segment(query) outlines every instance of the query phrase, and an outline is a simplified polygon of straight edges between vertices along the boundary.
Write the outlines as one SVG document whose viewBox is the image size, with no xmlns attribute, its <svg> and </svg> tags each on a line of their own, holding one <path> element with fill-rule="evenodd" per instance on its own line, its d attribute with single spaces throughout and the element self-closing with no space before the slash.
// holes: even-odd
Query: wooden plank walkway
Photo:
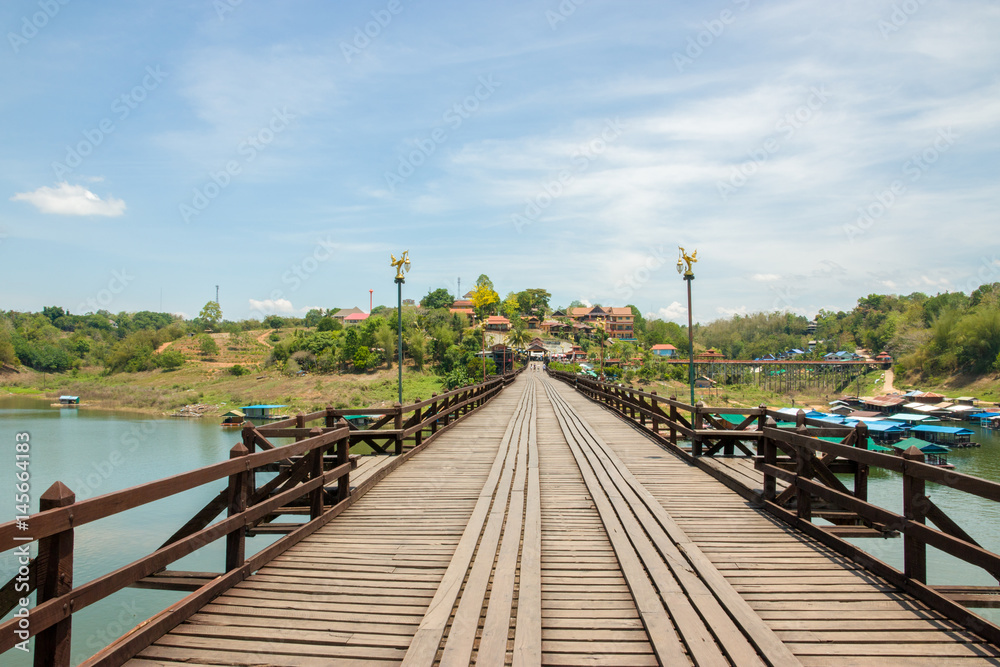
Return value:
<svg viewBox="0 0 1000 667">
<path fill-rule="evenodd" d="M 839 556 L 760 513 L 713 478 L 661 449 L 608 411 L 541 374 L 528 372 L 481 411 L 467 418 L 384 479 L 342 515 L 207 606 L 133 659 L 132 665 L 502 665 L 763 665 L 1000 665 L 1000 652 Z"/>
</svg>

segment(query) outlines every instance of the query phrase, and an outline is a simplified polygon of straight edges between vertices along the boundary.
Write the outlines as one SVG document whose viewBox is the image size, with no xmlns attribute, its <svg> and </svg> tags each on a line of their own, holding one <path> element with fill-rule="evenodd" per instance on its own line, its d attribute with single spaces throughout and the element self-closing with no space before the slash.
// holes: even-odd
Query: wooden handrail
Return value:
<svg viewBox="0 0 1000 667">
<path fill-rule="evenodd" d="M 70 626 L 72 614 L 154 574 L 171 563 L 220 538 L 227 537 L 226 571 L 207 582 L 173 608 L 181 622 L 205 601 L 222 592 L 332 518 L 356 499 L 350 488 L 349 445 L 364 437 L 394 440 L 399 455 L 404 438 L 414 437 L 418 451 L 447 427 L 492 399 L 522 370 L 406 406 L 338 411 L 331 408 L 279 421 L 258 430 L 251 425 L 243 432 L 243 442 L 234 447 L 229 460 L 78 502 L 71 491 L 58 482 L 43 497 L 42 510 L 26 519 L 31 528 L 29 540 L 17 527 L 17 520 L 0 525 L 0 552 L 18 548 L 35 540 L 40 540 L 39 556 L 30 566 L 32 590 L 39 589 L 38 603 L 28 611 L 29 636 L 36 636 L 36 664 L 68 665 Z M 229 490 L 215 497 L 184 527 L 153 553 L 100 577 L 72 588 L 72 536 L 75 528 L 222 479 L 229 479 Z M 309 501 L 310 520 L 248 560 L 244 554 L 244 531 L 303 497 Z M 116 643 L 113 649 L 100 654 L 111 664 L 120 664 L 172 626 L 169 615 L 161 613 Z M 355 432 L 338 417 L 348 414 L 384 414 L 383 423 L 393 422 L 394 428 Z M 15 634 L 21 619 L 15 618 L 0 625 L 0 653 L 27 638 Z M 253 472 L 282 461 L 291 466 L 256 490 Z M 324 505 L 324 487 L 337 481 L 336 502 L 331 506 Z M 362 484 L 361 494 L 391 469 L 387 466 Z M 277 447 L 267 437 L 294 437 L 297 442 Z M 228 504 L 229 516 L 208 525 Z M 332 469 L 324 454 L 327 450 L 337 452 Z M 306 423 L 324 418 L 324 427 L 305 428 Z M 403 414 L 414 413 L 409 424 L 403 428 Z M 426 439 L 421 438 L 425 429 L 431 431 Z"/>
<path fill-rule="evenodd" d="M 1000 641 L 1000 628 L 962 608 L 961 603 L 973 604 L 977 596 L 958 596 L 953 600 L 927 585 L 926 547 L 931 546 L 984 570 L 1000 581 L 1000 556 L 984 548 L 926 495 L 924 485 L 931 482 L 1000 503 L 1000 484 L 925 463 L 925 456 L 913 446 L 900 456 L 868 450 L 868 428 L 863 422 L 854 427 L 838 426 L 822 420 L 807 418 L 801 409 L 796 416 L 766 408 L 719 409 L 704 405 L 682 406 L 661 397 L 561 372 L 550 371 L 549 375 L 570 384 L 589 397 L 602 402 L 622 416 L 718 478 L 726 474 L 698 461 L 699 437 L 757 439 L 756 469 L 763 471 L 763 493 L 756 498 L 771 513 L 894 583 L 940 612 L 991 641 Z M 814 499 L 852 513 L 867 525 L 901 533 L 904 541 L 904 571 L 897 570 L 837 536 L 829 527 L 812 523 Z M 880 468 L 902 475 L 902 513 L 892 512 L 867 501 L 868 468 Z M 706 417 L 724 414 L 757 415 L 755 431 L 699 428 Z M 678 429 L 649 407 L 662 402 L 670 406 L 674 423 L 681 418 L 676 410 L 689 411 L 694 429 Z M 842 460 L 854 474 L 853 494 L 830 470 L 834 459 Z M 679 432 L 692 437 L 692 453 L 676 448 L 675 436 Z M 764 423 L 770 419 L 795 422 L 795 427 L 779 428 Z M 787 482 L 788 488 L 777 494 L 776 480 Z M 643 416 L 655 416 L 654 427 L 645 426 Z M 841 442 L 822 441 L 821 436 L 841 438 Z M 795 507 L 791 511 L 782 504 L 795 499 Z M 670 427 L 670 439 L 659 430 Z M 779 461 L 779 451 L 788 455 Z M 651 402 L 637 400 L 640 395 Z"/>
</svg>

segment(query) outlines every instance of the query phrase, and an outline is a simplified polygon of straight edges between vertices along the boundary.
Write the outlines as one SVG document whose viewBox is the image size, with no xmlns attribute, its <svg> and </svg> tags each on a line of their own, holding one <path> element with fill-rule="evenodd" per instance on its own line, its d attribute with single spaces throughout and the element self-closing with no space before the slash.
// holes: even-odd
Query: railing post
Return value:
<svg viewBox="0 0 1000 667">
<path fill-rule="evenodd" d="M 323 476 L 323 447 L 319 446 L 315 446 L 309 451 L 310 481 Z M 323 512 L 323 499 L 324 487 L 321 485 L 310 493 L 310 521 L 318 518 Z M 314 438 L 322 435 L 322 429 L 317 427 L 310 430 L 310 438 Z"/>
<path fill-rule="evenodd" d="M 655 398 L 650 399 L 650 406 L 652 414 L 651 419 L 651 424 L 652 430 L 654 434 L 659 434 L 659 424 L 658 420 L 656 416 L 656 411 L 658 407 L 658 402 L 656 398 L 658 392 L 654 391 L 650 391 L 651 395 Z"/>
<path fill-rule="evenodd" d="M 73 587 L 73 564 L 74 530 L 71 528 L 39 540 L 36 568 L 38 585 L 37 605 L 70 592 Z M 63 610 L 66 617 L 37 634 L 35 642 L 34 667 L 68 667 L 71 663 L 71 648 L 72 608 L 64 603 Z M 56 482 L 40 496 L 40 512 L 75 504 L 75 494 L 61 482 Z"/>
<path fill-rule="evenodd" d="M 703 415 L 702 411 L 705 402 L 699 401 L 693 406 L 692 419 L 693 430 L 697 431 L 703 428 Z M 693 456 L 697 457 L 702 455 L 703 448 L 702 437 L 697 432 L 692 435 L 692 452 Z"/>
<path fill-rule="evenodd" d="M 765 404 L 759 404 L 758 408 L 760 412 L 758 416 L 757 423 L 757 430 L 762 434 L 766 425 L 767 416 L 766 415 L 766 411 L 767 409 Z M 761 440 L 757 441 L 759 442 L 763 440 L 763 434 L 761 436 Z M 771 444 L 773 448 L 773 443 L 771 443 Z M 760 454 L 764 452 L 758 452 Z"/>
<path fill-rule="evenodd" d="M 337 450 L 337 466 L 343 465 L 350 462 L 350 434 L 338 441 Z M 337 503 L 347 499 L 350 493 L 350 486 L 349 471 L 338 478 Z M 348 424 L 346 420 L 342 418 L 335 424 L 339 428 L 347 428 Z"/>
<path fill-rule="evenodd" d="M 422 414 L 421 408 L 415 406 L 414 411 L 414 423 L 418 428 L 414 435 L 414 446 L 418 446 L 422 443 L 423 425 L 421 424 Z M 415 402 L 419 403 L 422 399 L 416 398 Z"/>
<path fill-rule="evenodd" d="M 925 507 L 923 501 L 925 490 L 925 480 L 909 475 L 908 468 L 904 466 L 903 481 L 903 508 L 904 517 L 909 521 L 925 524 Z M 904 574 L 908 577 L 926 584 L 926 544 L 906 531 L 904 535 Z M 924 462 L 924 455 L 917 447 L 912 446 L 901 454 L 906 461 Z"/>
<path fill-rule="evenodd" d="M 764 464 L 772 466 L 776 466 L 777 462 L 777 449 L 774 441 L 770 438 L 762 435 L 759 441 Z M 763 498 L 765 502 L 772 502 L 777 498 L 776 483 L 776 477 L 765 470 L 763 482 Z"/>
<path fill-rule="evenodd" d="M 430 407 L 431 413 L 436 416 L 438 413 L 438 406 L 436 399 L 437 394 L 432 392 L 431 397 L 433 401 Z M 439 420 L 436 418 L 430 423 L 430 430 L 431 434 L 437 433 L 437 425 Z"/>
<path fill-rule="evenodd" d="M 295 428 L 301 429 L 305 427 L 305 421 L 304 414 L 300 413 L 295 416 Z M 295 438 L 295 442 L 298 442 L 306 438 L 306 436 L 298 436 L 298 434 Z"/>
<path fill-rule="evenodd" d="M 800 479 L 804 478 L 808 479 L 811 478 L 810 469 L 811 471 L 810 460 L 812 455 L 811 450 L 804 447 L 795 446 L 794 450 L 796 453 L 796 483 Z M 811 523 L 811 495 L 809 491 L 796 484 L 796 509 L 798 518 Z"/>
<path fill-rule="evenodd" d="M 394 418 L 394 427 L 397 432 L 395 436 L 395 441 L 394 452 L 397 456 L 403 454 L 403 437 L 401 432 L 403 423 L 402 406 L 398 401 L 393 406 L 395 411 Z"/>
<path fill-rule="evenodd" d="M 669 407 L 669 415 L 671 423 L 670 428 L 670 444 L 676 446 L 677 444 L 677 432 L 674 426 L 678 421 L 679 414 L 675 404 L 677 400 L 677 396 L 670 396 L 669 399 L 671 403 Z"/>
<path fill-rule="evenodd" d="M 856 498 L 863 500 L 867 502 L 868 498 L 868 487 L 869 465 L 862 463 L 857 463 L 856 466 L 854 480 L 854 494 Z M 856 436 L 855 447 L 861 449 L 867 450 L 868 440 L 868 426 L 863 422 L 859 422 L 856 427 Z"/>
<path fill-rule="evenodd" d="M 248 454 L 252 454 L 255 450 L 256 445 L 255 428 L 251 425 L 243 427 L 241 434 L 243 444 L 246 448 Z M 256 489 L 256 469 L 255 469 L 249 473 L 249 484 L 252 489 Z"/>
<path fill-rule="evenodd" d="M 332 406 L 326 407 L 325 424 L 326 428 L 331 428 L 336 426 L 338 421 Z"/>
<path fill-rule="evenodd" d="M 247 486 L 248 472 L 244 470 L 233 474 L 229 478 L 229 497 L 228 517 L 246 511 L 248 499 Z M 226 539 L 226 547 L 225 568 L 227 572 L 242 566 L 245 561 L 245 526 L 241 526 L 228 533 Z M 230 460 L 248 455 L 249 451 L 242 443 L 238 443 L 230 451 Z"/>
</svg>

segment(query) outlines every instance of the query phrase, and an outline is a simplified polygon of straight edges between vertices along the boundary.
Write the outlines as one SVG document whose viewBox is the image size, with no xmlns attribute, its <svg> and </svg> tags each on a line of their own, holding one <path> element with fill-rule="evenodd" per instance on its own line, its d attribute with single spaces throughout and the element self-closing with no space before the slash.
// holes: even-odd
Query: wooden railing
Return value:
<svg viewBox="0 0 1000 667">
<path fill-rule="evenodd" d="M 970 611 L 965 607 L 1000 607 L 1000 587 L 928 585 L 927 550 L 931 546 L 983 570 L 1000 582 L 1000 556 L 982 546 L 926 494 L 926 483 L 935 483 L 994 502 L 1000 502 L 1000 484 L 927 464 L 921 451 L 912 446 L 900 456 L 867 450 L 868 436 L 864 423 L 852 428 L 835 426 L 797 414 L 794 427 L 776 428 L 775 421 L 789 420 L 790 415 L 761 406 L 753 409 L 735 410 L 688 405 L 650 393 L 552 370 L 549 375 L 576 387 L 581 393 L 604 404 L 672 450 L 721 480 L 725 474 L 703 458 L 734 441 L 733 446 L 754 459 L 755 468 L 762 473 L 763 489 L 757 493 L 744 488 L 742 492 L 768 512 L 817 539 L 989 641 L 1000 642 L 1000 628 Z M 903 513 L 894 512 L 868 502 L 868 473 L 874 467 L 899 475 Z M 842 539 L 843 535 L 858 536 L 900 534 L 903 539 L 903 571 L 889 565 L 875 555 Z M 839 531 L 837 526 L 814 523 L 814 519 L 862 523 L 865 528 L 854 533 Z M 740 414 L 747 415 L 740 425 L 721 424 L 709 415 Z M 849 490 L 837 475 L 845 473 L 854 474 L 854 488 Z M 699 437 L 705 443 L 717 439 L 710 449 L 694 450 Z M 678 445 L 678 434 L 691 441 L 690 451 Z M 756 453 L 750 453 L 746 443 L 754 443 Z M 719 441 L 717 431 L 728 431 Z M 704 429 L 704 420 L 716 428 Z M 779 481 L 787 486 L 779 491 Z"/>
<path fill-rule="evenodd" d="M 24 520 L 0 524 L 0 551 L 13 552 L 21 568 L 0 591 L 0 617 L 18 609 L 14 617 L 0 625 L 0 654 L 35 636 L 34 665 L 59 666 L 70 665 L 72 615 L 129 586 L 187 591 L 190 595 L 141 624 L 82 664 L 120 665 L 197 611 L 201 607 L 340 514 L 382 477 L 432 441 L 436 436 L 493 398 L 517 376 L 515 372 L 411 404 L 384 409 L 338 410 L 332 408 L 261 427 L 246 425 L 228 460 L 177 475 L 78 502 L 70 489 L 58 481 L 40 497 L 40 511 Z M 73 585 L 74 533 L 75 528 L 220 480 L 227 480 L 227 486 L 155 551 L 104 576 Z M 361 441 L 384 453 L 390 444 L 395 459 L 352 491 L 350 447 Z M 221 538 L 226 538 L 225 560 L 223 572 L 166 571 L 168 565 Z M 254 555 L 246 557 L 246 536 L 258 532 L 282 532 L 286 535 Z M 353 430 L 342 417 L 357 413 L 382 415 L 372 429 Z M 309 514 L 308 522 L 276 525 L 271 521 L 284 513 Z M 278 474 L 259 487 L 256 483 L 256 472 L 278 470 Z M 278 448 L 270 441 L 274 437 L 294 437 L 295 442 Z M 38 541 L 37 558 L 28 559 L 28 544 Z M 28 597 L 37 590 L 36 604 L 29 608 Z M 324 425 L 310 428 L 306 424 L 322 418 Z M 212 523 L 222 511 L 226 517 Z"/>
</svg>

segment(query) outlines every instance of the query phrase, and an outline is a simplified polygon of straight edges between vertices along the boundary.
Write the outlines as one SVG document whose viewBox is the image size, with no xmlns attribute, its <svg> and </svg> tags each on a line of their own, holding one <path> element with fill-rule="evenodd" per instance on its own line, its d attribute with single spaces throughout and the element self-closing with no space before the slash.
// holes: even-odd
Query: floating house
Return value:
<svg viewBox="0 0 1000 667">
<path fill-rule="evenodd" d="M 75 407 L 80 404 L 80 397 L 78 396 L 63 395 L 59 397 L 59 406 Z"/>
<path fill-rule="evenodd" d="M 223 420 L 220 425 L 224 428 L 233 428 L 242 427 L 245 421 L 245 415 L 242 411 L 234 409 L 222 414 Z"/>
<path fill-rule="evenodd" d="M 288 406 L 284 405 L 252 405 L 250 406 L 244 406 L 240 408 L 246 419 L 276 420 L 288 418 L 287 416 L 278 413 L 279 410 Z"/>
<path fill-rule="evenodd" d="M 924 441 L 942 444 L 953 447 L 964 447 L 977 446 L 970 441 L 974 431 L 966 428 L 937 426 L 921 424 L 911 428 L 911 432 L 914 437 Z"/>
</svg>

